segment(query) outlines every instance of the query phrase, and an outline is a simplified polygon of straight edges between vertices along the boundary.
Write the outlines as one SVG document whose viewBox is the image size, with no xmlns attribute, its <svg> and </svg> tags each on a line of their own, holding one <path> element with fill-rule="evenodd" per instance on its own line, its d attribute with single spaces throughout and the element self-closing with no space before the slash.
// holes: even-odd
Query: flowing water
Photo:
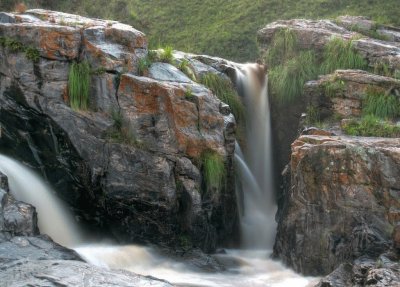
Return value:
<svg viewBox="0 0 400 287">
<path fill-rule="evenodd" d="M 242 244 L 244 248 L 267 249 L 271 249 L 275 238 L 276 223 L 274 219 L 276 211 L 276 206 L 274 198 L 274 187 L 272 165 L 272 157 L 271 128 L 268 95 L 268 80 L 260 66 L 256 64 L 246 64 L 236 68 L 237 86 L 240 87 L 239 91 L 247 109 L 246 126 L 246 146 L 243 153 L 239 145 L 236 145 L 235 154 L 235 162 L 238 168 L 239 174 L 239 180 L 237 194 L 241 194 L 242 202 L 239 203 L 241 214 L 241 224 Z"/>
<path fill-rule="evenodd" d="M 237 68 L 237 83 L 241 88 L 241 95 L 246 104 L 248 117 L 247 122 L 246 147 L 242 149 L 236 143 L 235 161 L 240 179 L 236 182 L 241 220 L 242 241 L 244 250 L 226 250 L 226 254 L 214 256 L 227 267 L 227 271 L 216 273 L 205 273 L 189 268 L 187 264 L 164 257 L 149 247 L 132 245 L 121 246 L 111 243 L 102 244 L 90 242 L 82 243 L 81 235 L 70 213 L 55 196 L 54 190 L 37 175 L 24 165 L 8 157 L 0 155 L 0 170 L 8 176 L 11 191 L 16 199 L 30 203 L 37 208 L 40 231 L 49 235 L 58 243 L 73 248 L 88 262 L 94 265 L 111 269 L 123 269 L 144 275 L 149 275 L 166 280 L 179 286 L 238 286 L 303 287 L 316 285 L 315 279 L 303 277 L 286 268 L 278 262 L 270 259 L 272 245 L 275 237 L 276 224 L 274 218 L 276 210 L 273 195 L 273 187 L 269 106 L 267 92 L 267 79 L 260 78 L 256 71 L 260 66 L 247 64 Z"/>
<path fill-rule="evenodd" d="M 73 247 L 80 243 L 80 233 L 71 214 L 56 196 L 54 192 L 49 185 L 44 182 L 38 175 L 24 165 L 10 158 L 0 154 L 0 171 L 7 176 L 11 193 L 18 200 L 29 203 L 36 207 L 38 215 L 38 225 L 41 233 L 47 234 L 55 241 L 67 247 Z"/>
</svg>

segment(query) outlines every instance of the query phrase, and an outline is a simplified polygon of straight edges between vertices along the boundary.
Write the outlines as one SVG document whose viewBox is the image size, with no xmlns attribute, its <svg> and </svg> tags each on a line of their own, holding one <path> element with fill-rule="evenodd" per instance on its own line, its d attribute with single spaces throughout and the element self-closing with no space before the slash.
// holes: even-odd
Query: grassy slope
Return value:
<svg viewBox="0 0 400 287">
<path fill-rule="evenodd" d="M 25 2 L 31 7 L 39 5 L 68 12 L 75 12 L 101 18 L 117 19 L 130 24 L 147 33 L 153 46 L 168 44 L 172 45 L 177 49 L 194 52 L 220 56 L 240 61 L 248 61 L 257 59 L 256 31 L 268 23 L 279 19 L 302 18 L 332 18 L 338 15 L 347 14 L 371 16 L 380 22 L 391 23 L 400 26 L 400 7 L 397 0 L 255 0 L 145 0 L 60 0 L 56 1 L 46 0 L 26 0 Z M 3 4 L 0 4 L 0 9 L 5 9 L 7 4 L 15 0 L 4 0 Z"/>
</svg>

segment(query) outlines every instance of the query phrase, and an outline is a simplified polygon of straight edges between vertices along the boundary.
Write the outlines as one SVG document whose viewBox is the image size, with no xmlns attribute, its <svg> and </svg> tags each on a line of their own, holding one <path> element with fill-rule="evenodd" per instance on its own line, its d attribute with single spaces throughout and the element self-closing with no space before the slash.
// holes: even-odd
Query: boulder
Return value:
<svg viewBox="0 0 400 287">
<path fill-rule="evenodd" d="M 351 262 L 358 257 L 367 255 L 374 260 L 391 246 L 392 231 L 398 220 L 397 214 L 400 204 L 397 193 L 400 187 L 400 143 L 398 139 L 343 137 L 315 135 L 302 135 L 292 145 L 292 152 L 289 173 L 290 179 L 286 184 L 284 192 L 284 205 L 278 216 L 279 225 L 274 250 L 275 255 L 299 272 L 309 275 L 326 275 L 345 262 Z"/>
</svg>

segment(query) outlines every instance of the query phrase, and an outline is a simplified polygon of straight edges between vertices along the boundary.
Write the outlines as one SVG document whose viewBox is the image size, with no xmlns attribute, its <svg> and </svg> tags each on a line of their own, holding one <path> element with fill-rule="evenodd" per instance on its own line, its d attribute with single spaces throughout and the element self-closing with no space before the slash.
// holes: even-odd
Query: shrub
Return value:
<svg viewBox="0 0 400 287">
<path fill-rule="evenodd" d="M 354 136 L 379 137 L 400 137 L 400 126 L 393 124 L 389 122 L 383 121 L 376 117 L 371 115 L 366 115 L 360 121 L 353 120 L 343 126 L 343 129 L 346 134 Z"/>
<path fill-rule="evenodd" d="M 208 74 L 203 75 L 201 79 L 201 83 L 205 86 L 209 88 L 221 101 L 229 105 L 232 112 L 236 119 L 238 123 L 243 123 L 245 119 L 244 107 L 236 91 L 229 80 L 221 77 L 216 74 L 210 73 L 206 73 Z"/>
<path fill-rule="evenodd" d="M 304 84 L 317 76 L 317 68 L 314 54 L 310 51 L 302 52 L 282 65 L 277 66 L 271 69 L 269 75 L 269 80 L 273 96 L 277 98 L 281 102 L 291 102 L 297 97 L 302 95 Z"/>
<path fill-rule="evenodd" d="M 392 119 L 400 116 L 400 101 L 396 96 L 392 95 L 388 95 L 381 93 L 377 90 L 369 89 L 363 101 L 363 113 L 366 115 L 372 115 L 383 119 L 387 119 L 391 118 Z"/>
<path fill-rule="evenodd" d="M 40 53 L 38 49 L 30 47 L 29 47 L 25 49 L 25 54 L 27 58 L 28 59 L 36 63 L 37 62 L 39 61 L 40 57 Z"/>
<path fill-rule="evenodd" d="M 225 167 L 223 157 L 217 153 L 212 151 L 207 151 L 202 154 L 203 174 L 206 185 L 208 189 L 215 189 L 218 191 L 220 190 L 222 185 L 225 174 Z"/>
<path fill-rule="evenodd" d="M 75 62 L 71 64 L 70 71 L 69 70 L 68 88 L 70 104 L 71 108 L 75 110 L 79 109 L 86 110 L 88 106 L 89 95 L 90 77 L 90 68 L 89 64 L 85 61 L 80 63 Z"/>
<path fill-rule="evenodd" d="M 160 55 L 160 60 L 163 62 L 168 63 L 172 63 L 172 62 L 174 58 L 173 53 L 173 48 L 171 46 L 167 46 L 163 48 L 163 50 Z"/>
<path fill-rule="evenodd" d="M 321 72 L 325 74 L 331 73 L 338 69 L 367 69 L 368 65 L 367 61 L 354 49 L 352 40 L 348 41 L 341 39 L 343 38 L 333 37 L 328 43 L 325 47 L 324 55 L 324 59 L 321 66 Z"/>
<path fill-rule="evenodd" d="M 150 57 L 147 57 L 139 59 L 138 64 L 138 74 L 141 76 L 145 75 L 148 71 L 148 70 L 152 63 L 149 58 Z"/>
<path fill-rule="evenodd" d="M 189 86 L 185 91 L 185 95 L 184 93 L 185 99 L 190 100 L 192 100 L 194 96 L 192 90 L 191 86 L 190 88 Z"/>
<path fill-rule="evenodd" d="M 271 46 L 268 50 L 266 58 L 268 64 L 272 67 L 284 64 L 288 60 L 294 57 L 297 53 L 297 40 L 296 35 L 294 31 L 290 29 L 281 29 L 274 35 Z"/>
<path fill-rule="evenodd" d="M 107 71 L 105 67 L 99 67 L 99 68 L 91 70 L 90 73 L 92 75 L 99 76 L 105 74 Z"/>
</svg>

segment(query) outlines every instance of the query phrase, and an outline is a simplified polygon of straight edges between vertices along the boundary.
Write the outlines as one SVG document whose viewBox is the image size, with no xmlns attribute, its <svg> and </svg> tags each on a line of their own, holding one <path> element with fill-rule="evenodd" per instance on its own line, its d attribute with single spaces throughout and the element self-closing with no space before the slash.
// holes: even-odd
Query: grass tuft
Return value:
<svg viewBox="0 0 400 287">
<path fill-rule="evenodd" d="M 40 53 L 38 49 L 30 47 L 29 47 L 25 49 L 25 54 L 27 59 L 31 60 L 32 62 L 37 63 L 39 61 L 40 57 Z"/>
<path fill-rule="evenodd" d="M 194 97 L 192 90 L 191 86 L 190 88 L 189 86 L 185 91 L 184 97 L 186 98 L 184 99 L 191 101 Z"/>
<path fill-rule="evenodd" d="M 70 71 L 69 70 L 68 88 L 70 104 L 71 108 L 75 110 L 86 110 L 88 107 L 89 96 L 90 76 L 90 72 L 91 72 L 89 64 L 85 61 L 80 63 L 75 62 L 71 64 Z"/>
<path fill-rule="evenodd" d="M 139 59 L 138 64 L 138 73 L 140 76 L 144 76 L 148 71 L 152 63 L 152 62 L 148 56 L 147 57 Z"/>
<path fill-rule="evenodd" d="M 337 97 L 343 94 L 345 91 L 346 84 L 345 81 L 336 79 L 337 78 L 333 78 L 332 80 L 325 82 L 323 86 L 325 91 L 325 94 L 329 97 Z"/>
<path fill-rule="evenodd" d="M 129 123 L 124 117 L 120 110 L 114 110 L 110 112 L 113 121 L 113 125 L 111 129 L 107 133 L 108 139 L 121 144 L 125 144 L 133 146 L 140 148 L 144 148 L 144 145 L 138 140 L 133 132 Z"/>
<path fill-rule="evenodd" d="M 363 113 L 366 115 L 372 115 L 378 117 L 382 119 L 393 119 L 400 116 L 400 101 L 396 96 L 392 95 L 383 94 L 382 92 L 377 91 L 373 89 L 369 89 L 363 101 Z"/>
<path fill-rule="evenodd" d="M 379 137 L 394 137 L 392 138 L 400 137 L 400 126 L 391 123 L 386 121 L 383 121 L 376 117 L 371 115 L 367 115 L 360 120 L 353 120 L 343 125 L 343 129 L 346 134 L 354 136 Z"/>
<path fill-rule="evenodd" d="M 193 81 L 197 81 L 196 77 L 193 71 L 190 67 L 189 62 L 187 59 L 183 59 L 179 64 L 177 68 L 190 78 Z"/>
<path fill-rule="evenodd" d="M 218 191 L 222 188 L 223 181 L 225 174 L 225 167 L 223 157 L 217 153 L 212 151 L 207 151 L 202 154 L 203 174 L 207 188 L 210 189 L 214 189 Z"/>
<path fill-rule="evenodd" d="M 230 108 L 235 118 L 238 123 L 243 123 L 245 119 L 245 112 L 244 107 L 236 91 L 229 80 L 221 77 L 216 74 L 210 73 L 206 73 L 208 74 L 203 75 L 201 79 L 201 84 L 207 87 L 223 102 L 227 104 Z"/>
<path fill-rule="evenodd" d="M 352 40 L 348 41 L 342 39 L 338 37 L 333 37 L 328 43 L 325 47 L 324 55 L 324 59 L 321 66 L 321 72 L 324 74 L 328 74 L 333 72 L 338 69 L 362 69 L 366 70 L 368 68 L 368 64 L 366 60 L 354 49 Z"/>
<path fill-rule="evenodd" d="M 281 103 L 286 102 L 291 102 L 297 97 L 303 95 L 303 87 L 306 81 L 313 79 L 317 76 L 317 67 L 315 57 L 313 51 L 302 51 L 296 56 L 289 60 L 285 64 L 274 67 L 270 70 L 269 77 L 270 85 L 273 92 L 273 96 L 277 98 Z"/>
<path fill-rule="evenodd" d="M 164 47 L 160 55 L 160 60 L 163 62 L 172 64 L 174 58 L 173 53 L 173 48 L 171 46 L 168 46 Z"/>
<path fill-rule="evenodd" d="M 297 40 L 296 35 L 294 31 L 286 28 L 287 29 L 282 29 L 277 32 L 274 36 L 271 46 L 268 50 L 266 58 L 267 63 L 272 67 L 285 64 L 284 63 L 288 60 L 294 57 L 297 53 Z"/>
</svg>

